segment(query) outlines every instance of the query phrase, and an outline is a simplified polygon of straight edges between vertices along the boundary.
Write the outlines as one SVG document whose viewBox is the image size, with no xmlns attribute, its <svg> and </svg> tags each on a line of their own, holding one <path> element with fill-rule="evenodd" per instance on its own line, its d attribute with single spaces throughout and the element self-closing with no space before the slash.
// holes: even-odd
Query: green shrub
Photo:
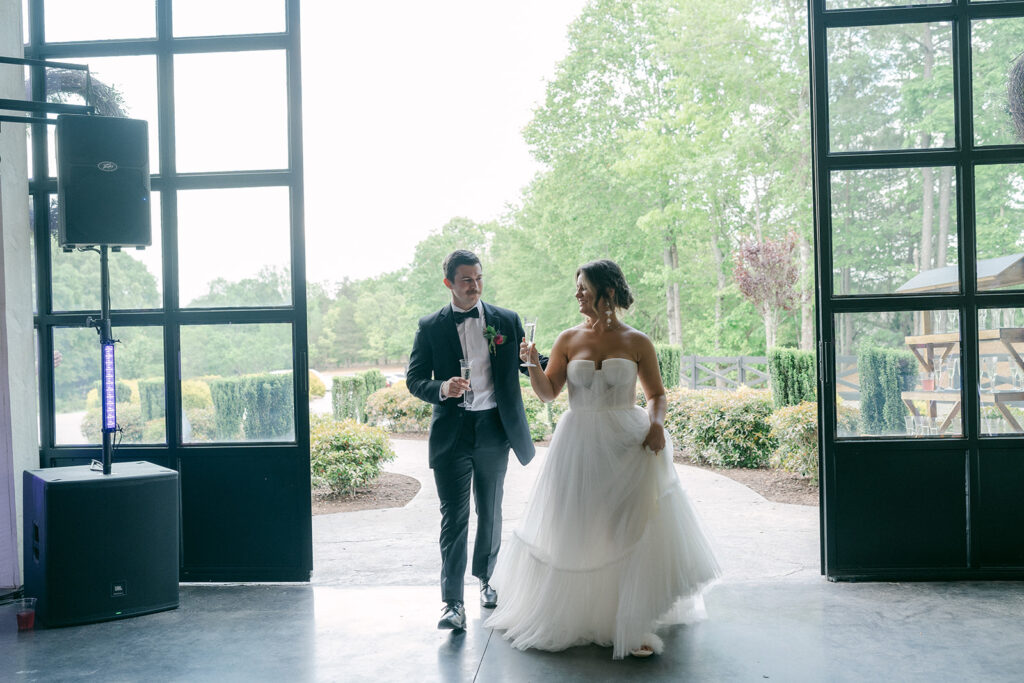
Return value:
<svg viewBox="0 0 1024 683">
<path fill-rule="evenodd" d="M 772 436 L 777 446 L 770 456 L 770 463 L 773 467 L 818 480 L 818 422 L 817 403 L 806 401 L 795 405 L 778 408 L 769 418 Z"/>
<path fill-rule="evenodd" d="M 548 422 L 551 426 L 552 430 L 556 427 L 563 414 L 568 410 L 568 392 L 564 391 L 552 401 L 545 404 L 546 408 Z"/>
<path fill-rule="evenodd" d="M 681 369 L 682 347 L 677 345 L 661 344 L 656 344 L 655 347 L 659 370 L 663 384 L 666 389 L 670 389 L 679 386 Z"/>
<path fill-rule="evenodd" d="M 189 380 L 183 380 L 181 384 L 181 390 L 182 394 L 181 398 L 183 408 L 188 409 L 205 409 L 214 407 L 210 386 L 207 382 L 199 379 L 191 379 Z"/>
<path fill-rule="evenodd" d="M 328 488 L 332 493 L 339 494 L 347 493 L 360 486 L 364 486 L 379 476 L 381 463 L 392 460 L 395 456 L 388 435 L 383 429 L 358 423 L 351 419 L 339 422 L 323 416 L 311 416 L 310 445 L 311 483 L 316 488 Z"/>
<path fill-rule="evenodd" d="M 429 430 L 432 411 L 432 405 L 421 400 L 410 394 L 404 382 L 397 382 L 391 386 L 380 389 L 369 396 L 366 403 L 367 420 L 369 424 L 381 427 L 393 432 L 425 432 Z"/>
<path fill-rule="evenodd" d="M 165 426 L 165 421 L 162 417 L 143 421 L 142 436 L 144 443 L 165 443 L 166 439 Z"/>
<path fill-rule="evenodd" d="M 245 406 L 242 395 L 243 393 L 240 378 L 217 378 L 209 380 L 209 387 L 214 407 L 214 441 L 227 441 L 236 440 L 240 437 L 242 430 L 242 420 L 245 413 Z"/>
<path fill-rule="evenodd" d="M 326 386 L 322 380 L 317 375 L 312 372 L 309 372 L 308 387 L 310 398 L 323 398 L 326 394 Z"/>
<path fill-rule="evenodd" d="M 332 387 L 332 413 L 335 420 L 353 419 L 357 420 L 361 419 L 363 412 L 366 395 L 366 386 L 364 378 L 360 375 L 351 376 L 337 376 L 333 378 Z"/>
<path fill-rule="evenodd" d="M 860 403 L 861 433 L 870 435 L 901 434 L 905 432 L 905 417 L 909 411 L 901 398 L 901 393 L 910 389 L 914 385 L 918 362 L 911 352 L 873 347 L 864 347 L 858 352 L 857 367 L 860 391 Z"/>
<path fill-rule="evenodd" d="M 141 414 L 144 421 L 148 422 L 154 420 L 163 418 L 166 412 L 164 382 L 163 377 L 138 380 Z"/>
<path fill-rule="evenodd" d="M 183 434 L 183 437 L 186 442 L 209 442 L 218 440 L 216 413 L 215 408 L 206 408 L 202 409 L 191 409 L 186 412 L 188 423 L 187 434 Z"/>
<path fill-rule="evenodd" d="M 294 390 L 292 374 L 287 372 L 243 376 L 243 398 L 246 407 L 242 425 L 246 440 L 272 440 L 287 439 L 294 434 L 293 414 L 294 410 Z"/>
<path fill-rule="evenodd" d="M 264 373 L 235 377 L 210 379 L 209 384 L 214 410 L 214 440 L 223 441 L 238 440 L 242 434 L 246 440 L 275 440 L 286 439 L 293 435 L 294 386 L 291 373 Z M 198 407 L 191 410 L 201 411 L 205 408 Z"/>
<path fill-rule="evenodd" d="M 754 468 L 766 466 L 775 445 L 768 422 L 772 409 L 770 392 L 742 387 L 735 391 L 673 389 L 667 396 L 666 428 L 676 441 L 698 461 L 715 466 Z"/>
<path fill-rule="evenodd" d="M 769 351 L 769 376 L 775 407 L 793 406 L 806 401 L 816 402 L 816 357 L 813 352 L 787 348 L 774 348 Z"/>
<path fill-rule="evenodd" d="M 130 383 L 121 380 L 115 380 L 116 403 L 133 403 L 135 399 Z M 86 397 L 86 410 L 100 408 L 100 399 L 101 381 L 96 381 L 92 389 L 89 390 Z"/>
<path fill-rule="evenodd" d="M 385 387 L 387 383 L 386 378 L 380 370 L 376 369 L 372 369 L 361 373 L 366 389 L 366 396 L 367 396 Z"/>
<path fill-rule="evenodd" d="M 117 424 L 122 430 L 121 435 L 115 435 L 115 439 L 120 443 L 143 443 L 144 431 L 144 422 L 138 405 L 126 402 L 116 404 L 116 414 Z M 101 423 L 102 419 L 99 405 L 87 411 L 80 424 L 81 433 L 86 438 L 88 443 L 102 443 Z M 157 442 L 163 442 L 162 437 Z"/>
<path fill-rule="evenodd" d="M 544 439 L 552 431 L 553 427 L 548 418 L 547 404 L 543 403 L 530 389 L 523 390 L 523 400 L 524 408 L 532 441 L 539 441 Z"/>
</svg>

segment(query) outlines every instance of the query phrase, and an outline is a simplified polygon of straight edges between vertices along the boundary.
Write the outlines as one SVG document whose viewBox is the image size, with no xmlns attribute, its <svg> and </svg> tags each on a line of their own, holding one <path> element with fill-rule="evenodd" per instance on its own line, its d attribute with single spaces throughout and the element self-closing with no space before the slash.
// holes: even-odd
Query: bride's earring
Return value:
<svg viewBox="0 0 1024 683">
<path fill-rule="evenodd" d="M 613 312 L 611 307 L 606 308 L 606 327 L 609 328 L 612 326 L 612 314 Z"/>
</svg>

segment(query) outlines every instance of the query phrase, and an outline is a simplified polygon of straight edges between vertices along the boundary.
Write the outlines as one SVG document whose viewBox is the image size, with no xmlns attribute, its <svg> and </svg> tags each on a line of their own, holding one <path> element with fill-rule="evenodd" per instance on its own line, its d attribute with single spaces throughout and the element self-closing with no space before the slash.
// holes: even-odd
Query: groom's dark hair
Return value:
<svg viewBox="0 0 1024 683">
<path fill-rule="evenodd" d="M 455 273 L 458 267 L 462 265 L 480 265 L 480 260 L 473 252 L 466 250 L 455 250 L 448 255 L 444 260 L 442 265 L 445 276 L 449 281 L 454 281 Z"/>
</svg>

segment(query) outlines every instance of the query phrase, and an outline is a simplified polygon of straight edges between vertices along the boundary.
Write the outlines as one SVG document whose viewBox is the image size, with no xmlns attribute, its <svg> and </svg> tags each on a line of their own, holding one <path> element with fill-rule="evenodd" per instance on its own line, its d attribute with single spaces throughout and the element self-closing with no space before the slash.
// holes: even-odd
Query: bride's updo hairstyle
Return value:
<svg viewBox="0 0 1024 683">
<path fill-rule="evenodd" d="M 619 266 L 613 261 L 606 259 L 600 259 L 585 264 L 579 267 L 576 272 L 576 279 L 581 273 L 596 292 L 595 307 L 599 310 L 604 310 L 604 305 L 609 305 L 613 308 L 627 310 L 634 300 L 625 278 Z M 609 300 L 607 294 L 608 290 L 612 290 L 613 298 Z"/>
</svg>

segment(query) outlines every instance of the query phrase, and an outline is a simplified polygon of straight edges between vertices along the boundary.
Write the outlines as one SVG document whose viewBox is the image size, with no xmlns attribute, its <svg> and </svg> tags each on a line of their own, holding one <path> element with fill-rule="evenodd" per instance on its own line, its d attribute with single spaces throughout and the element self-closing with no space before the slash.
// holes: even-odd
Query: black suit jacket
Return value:
<svg viewBox="0 0 1024 683">
<path fill-rule="evenodd" d="M 440 400 L 440 386 L 443 381 L 460 375 L 460 359 L 463 353 L 451 306 L 447 304 L 439 311 L 421 318 L 406 372 L 406 386 L 415 397 L 434 405 L 429 438 L 429 464 L 431 469 L 444 464 L 446 456 L 454 450 L 464 412 L 457 404 L 463 400 L 459 397 Z M 491 361 L 495 398 L 501 422 L 511 446 L 520 462 L 525 465 L 534 457 L 535 451 L 524 410 L 519 379 L 520 366 L 519 347 L 524 334 L 517 313 L 482 302 L 485 326 L 493 326 L 504 338 L 504 343 L 496 346 Z"/>
</svg>

